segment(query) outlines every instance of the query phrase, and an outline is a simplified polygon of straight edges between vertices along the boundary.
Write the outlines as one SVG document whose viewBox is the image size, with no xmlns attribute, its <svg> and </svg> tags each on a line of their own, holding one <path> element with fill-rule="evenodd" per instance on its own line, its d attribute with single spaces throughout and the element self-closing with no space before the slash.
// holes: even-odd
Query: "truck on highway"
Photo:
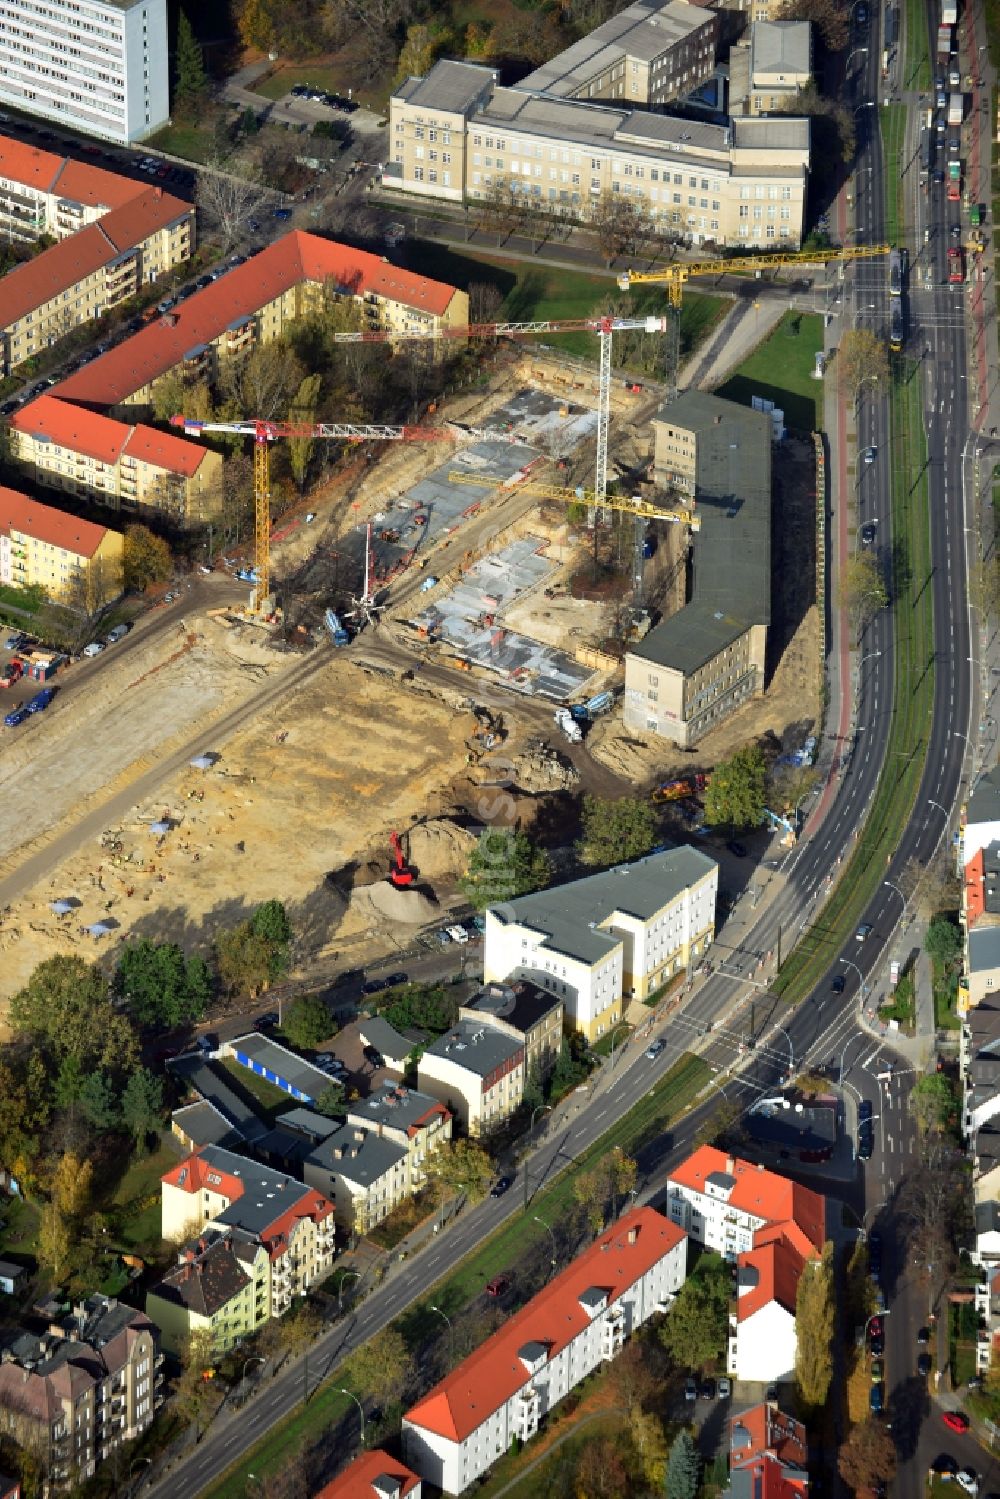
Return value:
<svg viewBox="0 0 1000 1499">
<path fill-rule="evenodd" d="M 554 722 L 570 743 L 577 744 L 581 743 L 583 739 L 583 730 L 567 708 L 559 707 L 554 714 Z"/>
<path fill-rule="evenodd" d="M 942 0 L 941 15 L 941 24 L 951 26 L 957 24 L 957 0 Z"/>
<path fill-rule="evenodd" d="M 953 91 L 949 96 L 947 122 L 949 126 L 961 126 L 964 116 L 964 96 L 961 92 Z"/>
<path fill-rule="evenodd" d="M 938 27 L 937 36 L 937 59 L 939 63 L 947 63 L 951 57 L 952 49 L 952 35 L 953 29 L 951 25 L 942 24 Z"/>
</svg>

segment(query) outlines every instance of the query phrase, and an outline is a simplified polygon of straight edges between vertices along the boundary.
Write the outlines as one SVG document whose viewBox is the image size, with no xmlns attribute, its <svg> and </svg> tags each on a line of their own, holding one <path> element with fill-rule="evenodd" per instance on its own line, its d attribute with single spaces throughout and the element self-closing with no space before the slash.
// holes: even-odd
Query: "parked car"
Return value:
<svg viewBox="0 0 1000 1499">
<path fill-rule="evenodd" d="M 869 1333 L 872 1339 L 883 1334 L 883 1328 L 881 1318 L 876 1315 L 869 1320 Z"/>
<path fill-rule="evenodd" d="M 23 632 L 16 632 L 7 637 L 5 644 L 6 649 L 12 651 L 18 651 L 28 643 L 28 638 Z"/>
<path fill-rule="evenodd" d="M 117 625 L 110 631 L 106 637 L 106 643 L 109 645 L 114 645 L 127 636 L 129 632 L 129 626 L 123 623 Z"/>
<path fill-rule="evenodd" d="M 718 1394 L 720 1399 L 728 1399 L 731 1395 L 731 1383 L 728 1377 L 721 1377 L 718 1382 Z"/>
<path fill-rule="evenodd" d="M 366 1045 L 363 1050 L 363 1055 L 374 1070 L 385 1066 L 385 1060 L 382 1054 L 374 1046 Z"/>
<path fill-rule="evenodd" d="M 916 1340 L 918 1345 L 925 1346 L 929 1344 L 930 1340 L 930 1332 L 928 1326 L 922 1326 L 918 1331 Z"/>
<path fill-rule="evenodd" d="M 55 695 L 55 688 L 46 687 L 26 704 L 28 714 L 36 714 L 45 711 L 52 701 Z"/>
<path fill-rule="evenodd" d="M 509 1189 L 512 1184 L 512 1177 L 504 1175 L 499 1178 L 493 1185 L 490 1190 L 490 1196 L 493 1198 L 498 1198 L 504 1195 Z"/>
<path fill-rule="evenodd" d="M 869 1398 L 870 1408 L 873 1415 L 877 1415 L 881 1414 L 883 1407 L 883 1392 L 881 1384 L 875 1384 L 871 1386 Z"/>
<path fill-rule="evenodd" d="M 334 1060 L 333 1054 L 325 1052 L 314 1055 L 313 1064 L 321 1069 L 326 1070 Z"/>
<path fill-rule="evenodd" d="M 684 1397 L 686 1401 L 694 1402 L 697 1398 L 697 1385 L 694 1377 L 690 1377 L 685 1381 L 684 1392 Z"/>
<path fill-rule="evenodd" d="M 105 648 L 104 642 L 98 641 L 94 641 L 85 646 L 82 652 L 82 656 L 90 658 L 95 657 L 103 652 Z"/>
<path fill-rule="evenodd" d="M 276 220 L 283 221 L 288 221 L 292 216 L 292 211 L 284 207 L 276 207 L 273 211 L 273 216 Z"/>
<path fill-rule="evenodd" d="M 968 1430 L 970 1424 L 968 1416 L 964 1412 L 958 1411 L 944 1411 L 941 1416 L 945 1425 L 955 1432 L 963 1433 Z"/>
<path fill-rule="evenodd" d="M 930 1355 L 925 1352 L 918 1354 L 917 1365 L 917 1372 L 920 1377 L 926 1378 L 931 1374 L 932 1362 Z"/>
<path fill-rule="evenodd" d="M 25 721 L 28 716 L 27 708 L 22 706 L 8 713 L 3 720 L 6 727 L 16 727 Z"/>
<path fill-rule="evenodd" d="M 665 1046 L 665 1041 L 662 1039 L 658 1039 L 647 1048 L 645 1054 L 648 1059 L 653 1060 L 662 1052 Z"/>
<path fill-rule="evenodd" d="M 884 1366 L 881 1358 L 872 1359 L 870 1374 L 872 1383 L 882 1383 L 884 1376 Z"/>
<path fill-rule="evenodd" d="M 870 923 L 861 923 L 857 929 L 855 935 L 856 941 L 860 943 L 865 941 L 871 935 L 873 928 Z"/>
<path fill-rule="evenodd" d="M 968 1493 L 974 1495 L 978 1494 L 979 1488 L 979 1480 L 978 1476 L 974 1470 L 968 1467 L 960 1470 L 956 1475 L 956 1479 L 960 1486 Z"/>
<path fill-rule="evenodd" d="M 505 1274 L 501 1274 L 496 1276 L 488 1282 L 485 1288 L 486 1293 L 491 1297 L 498 1298 L 504 1294 L 509 1288 L 512 1282 L 510 1276 Z"/>
<path fill-rule="evenodd" d="M 449 937 L 454 942 L 460 944 L 466 944 L 469 940 L 469 934 L 461 925 L 452 925 L 446 929 Z"/>
<path fill-rule="evenodd" d="M 715 1380 L 711 1378 L 705 1378 L 702 1381 L 699 1393 L 701 1398 L 707 1400 L 714 1400 L 716 1395 L 716 1387 Z"/>
<path fill-rule="evenodd" d="M 270 1011 L 259 1016 L 255 1022 L 255 1029 L 259 1031 L 275 1027 L 279 1024 L 279 1016 L 277 1011 Z"/>
<path fill-rule="evenodd" d="M 748 850 L 741 842 L 734 840 L 729 840 L 726 845 L 728 850 L 734 857 L 742 859 L 747 857 Z"/>
<path fill-rule="evenodd" d="M 838 974 L 833 978 L 831 986 L 832 992 L 838 994 L 843 994 L 846 986 L 846 980 L 844 975 Z"/>
</svg>

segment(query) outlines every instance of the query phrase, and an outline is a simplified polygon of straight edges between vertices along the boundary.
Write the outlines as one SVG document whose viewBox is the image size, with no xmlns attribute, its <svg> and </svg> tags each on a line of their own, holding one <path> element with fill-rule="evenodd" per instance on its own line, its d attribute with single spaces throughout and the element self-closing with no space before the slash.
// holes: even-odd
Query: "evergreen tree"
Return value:
<svg viewBox="0 0 1000 1499">
<path fill-rule="evenodd" d="M 700 1474 L 700 1458 L 692 1436 L 687 1430 L 681 1430 L 671 1447 L 667 1464 L 666 1483 L 666 1492 L 669 1499 L 694 1499 L 699 1486 Z"/>
<path fill-rule="evenodd" d="M 195 37 L 185 11 L 179 11 L 174 60 L 174 83 L 173 112 L 179 116 L 193 116 L 205 100 L 208 90 L 208 83 L 201 46 Z"/>
</svg>

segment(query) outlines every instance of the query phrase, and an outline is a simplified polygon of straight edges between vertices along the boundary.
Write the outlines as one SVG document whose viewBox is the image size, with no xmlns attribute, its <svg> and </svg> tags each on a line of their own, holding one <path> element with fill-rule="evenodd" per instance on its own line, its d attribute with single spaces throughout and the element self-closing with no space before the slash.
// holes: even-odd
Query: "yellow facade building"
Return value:
<svg viewBox="0 0 1000 1499">
<path fill-rule="evenodd" d="M 7 487 L 0 487 L 0 583 L 22 587 L 40 586 L 50 598 L 94 612 L 123 592 L 123 537 L 120 532 L 60 511 Z"/>
</svg>

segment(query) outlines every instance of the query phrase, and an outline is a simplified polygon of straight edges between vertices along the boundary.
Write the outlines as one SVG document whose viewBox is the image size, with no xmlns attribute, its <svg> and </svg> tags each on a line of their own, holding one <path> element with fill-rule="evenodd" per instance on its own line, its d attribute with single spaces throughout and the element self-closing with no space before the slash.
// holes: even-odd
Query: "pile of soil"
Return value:
<svg viewBox="0 0 1000 1499">
<path fill-rule="evenodd" d="M 350 903 L 350 915 L 374 925 L 382 926 L 387 922 L 402 925 L 415 926 L 424 925 L 437 919 L 440 914 L 437 903 L 423 891 L 416 889 L 397 889 L 386 880 L 353 891 Z"/>
<path fill-rule="evenodd" d="M 418 872 L 420 878 L 435 881 L 463 874 L 468 864 L 470 854 L 476 843 L 476 837 L 470 832 L 445 819 L 437 819 L 416 825 L 409 830 L 406 840 L 409 861 Z"/>
<path fill-rule="evenodd" d="M 525 749 L 510 762 L 509 771 L 512 783 L 519 790 L 529 795 L 542 795 L 570 788 L 580 780 L 579 773 L 573 765 L 544 740 L 532 740 L 526 745 Z"/>
</svg>

